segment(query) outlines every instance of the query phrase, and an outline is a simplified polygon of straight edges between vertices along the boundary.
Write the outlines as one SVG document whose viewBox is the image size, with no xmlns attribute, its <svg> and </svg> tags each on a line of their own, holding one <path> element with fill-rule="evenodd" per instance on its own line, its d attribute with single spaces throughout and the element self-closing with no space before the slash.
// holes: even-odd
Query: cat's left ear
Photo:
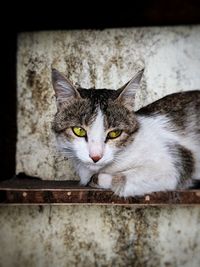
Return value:
<svg viewBox="0 0 200 267">
<path fill-rule="evenodd" d="M 126 104 L 124 105 L 128 105 L 132 107 L 133 107 L 135 98 L 135 95 L 140 86 L 140 82 L 143 75 L 144 69 L 142 69 L 126 84 L 121 88 L 119 90 L 118 88 L 119 94 L 118 100 L 120 100 Z"/>
</svg>

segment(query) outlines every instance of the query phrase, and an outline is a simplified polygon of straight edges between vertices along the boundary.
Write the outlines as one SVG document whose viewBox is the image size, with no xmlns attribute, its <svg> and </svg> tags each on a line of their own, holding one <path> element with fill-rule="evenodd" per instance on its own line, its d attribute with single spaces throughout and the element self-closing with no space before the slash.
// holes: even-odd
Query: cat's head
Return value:
<svg viewBox="0 0 200 267">
<path fill-rule="evenodd" d="M 138 73 L 125 85 L 118 90 L 96 89 L 90 89 L 76 88 L 60 73 L 54 69 L 52 71 L 52 81 L 55 92 L 57 105 L 57 111 L 53 123 L 53 129 L 57 134 L 60 148 L 67 157 L 72 157 L 86 165 L 89 169 L 97 171 L 112 162 L 117 160 L 117 154 L 132 142 L 134 136 L 138 129 L 138 123 L 135 115 L 133 111 L 136 90 L 138 89 L 143 72 L 143 70 Z"/>
</svg>

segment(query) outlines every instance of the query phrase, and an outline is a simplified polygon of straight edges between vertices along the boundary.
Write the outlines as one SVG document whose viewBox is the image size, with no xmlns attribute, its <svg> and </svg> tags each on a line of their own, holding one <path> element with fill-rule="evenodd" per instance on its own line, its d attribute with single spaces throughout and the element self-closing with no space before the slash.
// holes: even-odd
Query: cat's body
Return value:
<svg viewBox="0 0 200 267">
<path fill-rule="evenodd" d="M 138 73 L 130 82 L 120 89 L 116 90 L 102 90 L 74 88 L 61 74 L 53 70 L 52 79 L 57 98 L 58 110 L 54 120 L 53 127 L 57 135 L 60 146 L 65 155 L 71 157 L 82 184 L 86 185 L 89 181 L 91 186 L 96 186 L 112 190 L 117 194 L 123 197 L 147 194 L 156 191 L 172 190 L 176 188 L 185 188 L 191 185 L 191 180 L 200 178 L 200 91 L 194 91 L 178 93 L 167 96 L 135 112 L 133 110 L 134 98 L 143 72 Z"/>
</svg>

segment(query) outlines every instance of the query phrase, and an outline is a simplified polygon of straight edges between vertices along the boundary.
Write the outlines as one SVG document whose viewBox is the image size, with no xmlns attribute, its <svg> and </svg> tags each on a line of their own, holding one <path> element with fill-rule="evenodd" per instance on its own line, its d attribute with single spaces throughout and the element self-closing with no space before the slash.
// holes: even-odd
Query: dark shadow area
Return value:
<svg viewBox="0 0 200 267">
<path fill-rule="evenodd" d="M 2 13 L 1 22 L 1 65 L 3 68 L 3 74 L 1 78 L 1 92 L 4 92 L 1 96 L 0 111 L 1 122 L 0 143 L 0 156 L 1 180 L 7 179 L 13 176 L 15 171 L 16 135 L 17 137 L 16 116 L 17 103 L 16 92 L 16 62 L 17 40 L 17 34 L 21 32 L 28 31 L 57 30 L 82 29 L 98 29 L 122 27 L 160 26 L 175 25 L 185 25 L 200 24 L 200 1 L 196 0 L 170 0 L 166 1 L 152 0 L 147 1 L 136 1 L 128 3 L 114 3 L 112 7 L 111 3 L 106 4 L 97 0 L 91 4 L 84 1 L 81 3 L 70 3 L 66 2 L 64 6 L 59 3 L 49 2 L 46 6 L 36 2 L 26 2 L 15 7 L 9 2 L 6 7 L 1 9 Z"/>
</svg>

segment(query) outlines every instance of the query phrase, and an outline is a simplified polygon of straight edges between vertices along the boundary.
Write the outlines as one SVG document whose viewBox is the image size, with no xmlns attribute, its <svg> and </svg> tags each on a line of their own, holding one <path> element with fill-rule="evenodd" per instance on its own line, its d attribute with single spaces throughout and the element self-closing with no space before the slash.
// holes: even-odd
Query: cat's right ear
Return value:
<svg viewBox="0 0 200 267">
<path fill-rule="evenodd" d="M 65 76 L 55 69 L 52 69 L 52 82 L 55 93 L 56 98 L 58 106 L 65 102 L 69 100 L 69 98 L 75 97 L 79 97 L 80 96 L 76 88 L 67 80 Z"/>
</svg>

